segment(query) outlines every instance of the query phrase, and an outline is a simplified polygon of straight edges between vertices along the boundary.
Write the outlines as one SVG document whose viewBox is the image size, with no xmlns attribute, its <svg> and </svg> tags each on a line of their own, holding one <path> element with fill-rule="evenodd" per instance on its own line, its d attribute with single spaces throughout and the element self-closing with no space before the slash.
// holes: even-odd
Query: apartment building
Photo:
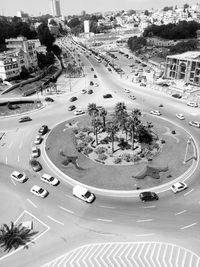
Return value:
<svg viewBox="0 0 200 267">
<path fill-rule="evenodd" d="M 0 57 L 0 77 L 2 80 L 9 79 L 15 77 L 19 75 L 21 71 L 21 69 L 18 63 L 18 57 L 16 56 L 11 55 L 7 54 L 8 55 L 1 54 Z"/>
</svg>

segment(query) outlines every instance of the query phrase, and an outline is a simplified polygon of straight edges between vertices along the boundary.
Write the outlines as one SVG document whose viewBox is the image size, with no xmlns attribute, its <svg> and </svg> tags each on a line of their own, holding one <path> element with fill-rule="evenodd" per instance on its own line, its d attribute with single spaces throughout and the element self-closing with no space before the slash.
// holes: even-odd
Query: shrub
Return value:
<svg viewBox="0 0 200 267">
<path fill-rule="evenodd" d="M 84 147 L 83 152 L 83 153 L 87 155 L 93 152 L 93 149 L 92 148 L 87 146 L 88 147 Z"/>
<path fill-rule="evenodd" d="M 80 131 L 77 135 L 77 138 L 81 140 L 84 140 L 86 136 L 85 133 L 84 133 Z"/>
<path fill-rule="evenodd" d="M 154 149 L 158 150 L 159 148 L 159 144 L 157 143 L 155 143 L 153 147 Z"/>
<path fill-rule="evenodd" d="M 98 159 L 103 161 L 107 159 L 107 156 L 103 153 L 98 155 Z"/>
<path fill-rule="evenodd" d="M 121 158 L 127 162 L 130 162 L 131 160 L 131 155 L 129 153 L 125 153 L 121 155 L 123 156 Z"/>
<path fill-rule="evenodd" d="M 136 162 L 140 160 L 141 159 L 139 155 L 132 155 L 131 157 L 131 161 Z"/>
<path fill-rule="evenodd" d="M 93 141 L 93 138 L 92 137 L 88 135 L 89 136 L 84 137 L 86 138 L 84 139 L 85 143 L 89 143 Z"/>
<path fill-rule="evenodd" d="M 90 128 L 85 126 L 80 129 L 82 132 L 90 132 Z"/>
<path fill-rule="evenodd" d="M 88 145 L 86 143 L 82 142 L 81 142 L 80 143 L 76 145 L 76 149 L 80 152 L 84 150 L 83 149 Z"/>
<path fill-rule="evenodd" d="M 144 153 L 141 153 L 140 156 L 140 158 L 144 158 L 145 157 Z"/>
<path fill-rule="evenodd" d="M 176 134 L 176 131 L 174 130 L 171 131 L 172 134 Z"/>
<path fill-rule="evenodd" d="M 76 136 L 79 132 L 78 129 L 73 129 L 73 132 Z"/>
<path fill-rule="evenodd" d="M 102 147 L 97 147 L 95 150 L 96 155 L 97 154 L 101 154 L 106 152 L 106 148 Z"/>
<path fill-rule="evenodd" d="M 122 159 L 118 157 L 115 157 L 113 161 L 116 165 L 117 164 L 121 163 Z"/>
<path fill-rule="evenodd" d="M 166 141 L 162 139 L 161 142 L 163 145 Z"/>
</svg>

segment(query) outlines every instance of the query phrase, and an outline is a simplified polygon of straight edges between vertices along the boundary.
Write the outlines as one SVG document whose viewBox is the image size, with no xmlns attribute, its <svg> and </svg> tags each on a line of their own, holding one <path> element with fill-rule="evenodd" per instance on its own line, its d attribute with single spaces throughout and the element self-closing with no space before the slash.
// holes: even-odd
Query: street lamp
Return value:
<svg viewBox="0 0 200 267">
<path fill-rule="evenodd" d="M 190 145 L 192 141 L 192 137 L 189 137 L 189 139 L 187 141 L 185 153 L 184 158 L 183 164 L 186 164 L 187 155 L 189 146 Z"/>
</svg>

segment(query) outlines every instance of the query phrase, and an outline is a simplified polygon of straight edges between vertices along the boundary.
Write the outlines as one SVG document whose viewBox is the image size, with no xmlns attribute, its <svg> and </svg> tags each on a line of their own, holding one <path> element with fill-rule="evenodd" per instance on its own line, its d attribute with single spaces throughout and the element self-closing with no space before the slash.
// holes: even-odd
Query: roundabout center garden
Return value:
<svg viewBox="0 0 200 267">
<path fill-rule="evenodd" d="M 191 166 L 194 152 L 192 145 L 188 145 L 186 163 L 183 164 L 185 155 L 187 142 L 189 138 L 188 134 L 182 129 L 167 121 L 157 117 L 150 116 L 147 114 L 142 115 L 139 109 L 135 109 L 128 112 L 124 103 L 118 102 L 113 111 L 109 113 L 102 107 L 98 107 L 93 103 L 88 105 L 88 114 L 62 123 L 56 126 L 50 133 L 46 141 L 45 148 L 47 155 L 57 168 L 70 177 L 79 182 L 87 185 L 103 189 L 118 190 L 125 190 L 146 189 L 152 187 L 158 186 L 173 180 L 185 172 Z"/>
</svg>

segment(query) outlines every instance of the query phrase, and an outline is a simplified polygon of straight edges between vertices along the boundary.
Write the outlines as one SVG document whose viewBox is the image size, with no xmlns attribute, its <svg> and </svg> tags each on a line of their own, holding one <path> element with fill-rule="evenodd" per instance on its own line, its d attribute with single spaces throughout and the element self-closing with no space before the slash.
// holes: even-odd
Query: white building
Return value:
<svg viewBox="0 0 200 267">
<path fill-rule="evenodd" d="M 84 31 L 85 33 L 89 33 L 90 31 L 90 21 L 88 20 L 84 20 Z"/>
<path fill-rule="evenodd" d="M 61 0 L 51 0 L 51 5 L 52 15 L 55 17 L 60 17 L 61 16 L 60 1 Z"/>
</svg>

